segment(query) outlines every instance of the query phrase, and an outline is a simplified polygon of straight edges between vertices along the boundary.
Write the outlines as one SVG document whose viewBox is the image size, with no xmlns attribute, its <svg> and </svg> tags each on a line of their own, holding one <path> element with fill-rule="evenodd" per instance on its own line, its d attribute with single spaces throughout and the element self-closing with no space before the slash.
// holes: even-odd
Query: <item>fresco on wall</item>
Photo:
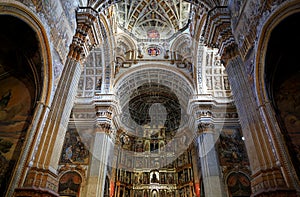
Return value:
<svg viewBox="0 0 300 197">
<path fill-rule="evenodd" d="M 246 150 L 245 145 L 240 132 L 238 129 L 229 129 L 227 130 L 223 130 L 220 136 L 220 140 L 218 144 L 218 149 L 219 155 L 220 165 L 222 168 L 222 172 L 224 175 L 224 177 L 231 172 L 237 168 L 243 171 L 248 174 L 250 174 L 250 166 L 247 153 Z"/>
<path fill-rule="evenodd" d="M 287 133 L 286 137 L 287 143 L 292 148 L 295 153 L 295 160 L 296 158 L 300 164 L 300 133 L 299 135 L 300 127 L 300 93 L 299 95 L 300 89 L 300 83 L 299 79 L 300 75 L 299 73 L 291 77 L 282 84 L 276 94 L 275 99 L 277 105 L 280 112 L 280 115 L 286 129 Z"/>
<path fill-rule="evenodd" d="M 21 153 L 22 143 L 25 137 L 25 134 L 29 124 L 31 107 L 31 97 L 30 92 L 25 84 L 19 80 L 13 77 L 7 77 L 7 78 L 0 80 L 0 141 L 0 188 L 4 187 L 8 183 L 10 176 L 7 174 L 11 174 L 11 173 L 18 158 Z"/>
<path fill-rule="evenodd" d="M 72 164 L 86 164 L 88 163 L 89 153 L 88 149 L 82 141 L 78 133 L 75 129 L 69 129 L 66 133 L 65 140 L 63 148 L 61 155 L 60 164 L 67 164 L 65 163 Z"/>
</svg>

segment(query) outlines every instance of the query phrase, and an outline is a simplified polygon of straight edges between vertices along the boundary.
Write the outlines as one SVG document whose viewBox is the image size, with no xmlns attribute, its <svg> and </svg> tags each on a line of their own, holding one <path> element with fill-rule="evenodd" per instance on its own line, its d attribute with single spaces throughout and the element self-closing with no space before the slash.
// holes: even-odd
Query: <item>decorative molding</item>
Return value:
<svg viewBox="0 0 300 197">
<path fill-rule="evenodd" d="M 199 134 L 206 133 L 212 133 L 214 131 L 215 125 L 213 123 L 209 122 L 202 122 L 198 124 L 198 130 Z"/>
<path fill-rule="evenodd" d="M 226 7 L 215 7 L 215 8 L 209 11 L 205 27 L 204 34 L 204 39 L 206 43 L 209 47 L 217 48 L 219 49 L 219 53 L 223 62 L 224 66 L 226 67 L 228 60 L 232 58 L 238 54 L 234 37 L 232 33 L 231 25 L 231 21 L 230 10 Z"/>
<path fill-rule="evenodd" d="M 76 11 L 77 26 L 76 31 L 71 44 L 70 46 L 70 50 L 68 56 L 69 57 L 76 60 L 76 61 L 80 61 L 87 57 L 90 51 L 96 46 L 100 44 L 100 40 L 99 36 L 100 35 L 100 30 L 99 17 L 97 12 L 91 8 L 81 8 Z"/>
</svg>

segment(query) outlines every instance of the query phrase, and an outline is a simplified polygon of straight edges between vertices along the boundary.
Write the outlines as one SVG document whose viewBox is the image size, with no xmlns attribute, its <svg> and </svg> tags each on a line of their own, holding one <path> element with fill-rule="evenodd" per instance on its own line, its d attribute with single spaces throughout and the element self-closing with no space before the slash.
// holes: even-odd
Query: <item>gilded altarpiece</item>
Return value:
<svg viewBox="0 0 300 197">
<path fill-rule="evenodd" d="M 117 158 L 116 187 L 114 196 L 121 197 L 125 196 L 132 197 L 180 197 L 191 197 L 195 195 L 194 188 L 193 176 L 192 157 L 190 149 L 185 150 L 179 155 L 176 154 L 178 149 L 182 144 L 182 136 L 175 137 L 170 140 L 166 136 L 165 131 L 162 127 L 155 135 L 149 137 L 148 133 L 144 131 L 144 135 L 139 137 L 122 134 L 121 139 L 122 149 L 126 151 L 120 151 Z"/>
</svg>

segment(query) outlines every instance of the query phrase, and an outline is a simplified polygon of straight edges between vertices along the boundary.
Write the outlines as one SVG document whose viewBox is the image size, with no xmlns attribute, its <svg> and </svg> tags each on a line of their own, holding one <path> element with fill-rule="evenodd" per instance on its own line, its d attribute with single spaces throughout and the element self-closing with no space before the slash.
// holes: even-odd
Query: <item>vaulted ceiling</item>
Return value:
<svg viewBox="0 0 300 197">
<path fill-rule="evenodd" d="M 171 0 L 167 1 L 161 0 L 124 0 L 124 1 L 117 3 L 116 6 L 117 19 L 119 27 L 127 31 L 137 38 L 140 39 L 165 39 L 170 37 L 179 30 L 187 26 L 190 13 L 190 3 L 185 2 L 181 0 Z"/>
<path fill-rule="evenodd" d="M 210 10 L 218 6 L 226 6 L 228 2 L 228 0 L 179 0 L 182 2 L 188 2 L 192 4 L 199 5 L 199 6 L 207 8 L 207 10 Z M 96 10 L 103 10 L 111 6 L 112 5 L 120 2 L 124 2 L 124 0 L 89 0 L 88 2 L 88 6 L 90 6 L 94 8 Z M 172 3 L 177 1 L 175 0 L 169 0 L 165 2 L 167 2 Z M 136 0 L 132 0 L 133 3 Z M 152 0 L 148 0 L 149 3 Z"/>
</svg>

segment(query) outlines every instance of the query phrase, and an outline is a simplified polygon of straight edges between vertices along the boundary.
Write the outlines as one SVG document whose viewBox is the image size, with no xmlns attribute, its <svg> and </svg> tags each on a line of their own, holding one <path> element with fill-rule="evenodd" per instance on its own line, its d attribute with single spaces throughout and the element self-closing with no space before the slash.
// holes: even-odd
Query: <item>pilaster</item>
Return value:
<svg viewBox="0 0 300 197">
<path fill-rule="evenodd" d="M 105 181 L 108 173 L 108 169 L 112 166 L 112 161 L 111 154 L 113 154 L 114 141 L 113 128 L 112 121 L 113 111 L 111 106 L 105 106 L 96 106 L 96 122 L 93 135 L 94 135 L 94 140 L 91 146 L 91 151 L 90 149 L 91 154 L 89 170 L 87 180 L 87 187 L 86 196 L 90 196 L 101 197 L 104 195 L 105 185 Z"/>
<path fill-rule="evenodd" d="M 220 196 L 218 197 L 224 196 L 224 190 L 222 182 L 221 173 L 219 167 L 219 161 L 217 153 L 215 146 L 216 139 L 216 135 L 214 129 L 214 125 L 212 122 L 208 122 L 204 121 L 206 122 L 202 122 L 198 125 L 199 133 L 200 133 L 198 138 L 197 139 L 199 147 L 199 153 L 201 164 L 202 178 L 204 186 L 205 195 L 208 196 Z"/>
<path fill-rule="evenodd" d="M 285 170 L 284 161 L 279 157 L 278 150 L 272 136 L 272 132 L 266 128 L 264 121 L 260 115 L 255 100 L 255 98 L 248 80 L 244 64 L 240 56 L 238 54 L 232 58 L 228 60 L 226 68 L 229 78 L 238 112 L 247 150 L 252 173 L 251 188 L 252 186 L 252 196 L 296 196 L 293 186 L 287 184 L 290 177 L 284 175 Z"/>
</svg>

